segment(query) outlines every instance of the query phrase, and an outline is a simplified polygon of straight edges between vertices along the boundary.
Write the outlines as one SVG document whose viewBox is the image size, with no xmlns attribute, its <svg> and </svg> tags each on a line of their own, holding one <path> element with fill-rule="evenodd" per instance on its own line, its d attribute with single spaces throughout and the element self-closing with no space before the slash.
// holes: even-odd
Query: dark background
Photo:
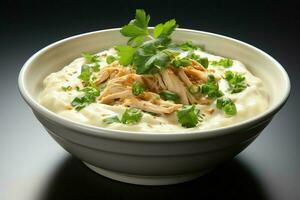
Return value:
<svg viewBox="0 0 300 200">
<path fill-rule="evenodd" d="M 213 0 L 195 1 L 182 0 L 181 2 L 164 0 L 156 1 L 86 1 L 55 0 L 51 1 L 11 1 L 1 1 L 0 8 L 0 127 L 0 199 L 20 199 L 24 200 L 31 199 L 53 200 L 60 199 L 175 199 L 187 199 L 193 195 L 199 199 L 264 199 L 289 200 L 300 199 L 300 134 L 298 130 L 300 112 L 299 105 L 300 91 L 299 82 L 300 77 L 299 62 L 299 28 L 300 22 L 299 3 L 290 1 L 217 1 Z M 285 106 L 252 145 L 231 161 L 229 161 L 212 172 L 192 182 L 172 186 L 154 187 L 146 187 L 123 184 L 97 175 L 88 169 L 79 161 L 70 155 L 54 142 L 34 117 L 29 108 L 20 97 L 17 88 L 17 75 L 23 64 L 31 55 L 48 44 L 73 35 L 91 31 L 121 26 L 127 23 L 132 17 L 136 8 L 145 8 L 151 15 L 151 25 L 174 17 L 181 27 L 212 32 L 232 37 L 251 44 L 270 54 L 282 64 L 290 75 L 292 86 L 291 96 Z"/>
</svg>

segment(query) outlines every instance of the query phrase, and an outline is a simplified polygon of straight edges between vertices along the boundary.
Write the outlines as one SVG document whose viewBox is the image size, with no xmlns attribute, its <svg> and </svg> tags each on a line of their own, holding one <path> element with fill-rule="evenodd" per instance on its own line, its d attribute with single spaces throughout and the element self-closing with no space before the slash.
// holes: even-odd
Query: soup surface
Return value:
<svg viewBox="0 0 300 200">
<path fill-rule="evenodd" d="M 217 128 L 235 124 L 255 116 L 266 110 L 268 106 L 268 95 L 262 81 L 251 73 L 240 61 L 211 54 L 205 51 L 205 48 L 190 41 L 179 43 L 173 43 L 171 35 L 177 26 L 175 19 L 156 25 L 152 32 L 148 28 L 150 17 L 145 11 L 137 9 L 135 18 L 119 30 L 122 35 L 129 38 L 127 45 L 120 45 L 96 54 L 86 53 L 58 71 L 47 76 L 43 82 L 43 89 L 39 96 L 40 104 L 61 116 L 81 123 L 118 130 L 155 133 L 186 132 L 196 130 Z"/>
</svg>

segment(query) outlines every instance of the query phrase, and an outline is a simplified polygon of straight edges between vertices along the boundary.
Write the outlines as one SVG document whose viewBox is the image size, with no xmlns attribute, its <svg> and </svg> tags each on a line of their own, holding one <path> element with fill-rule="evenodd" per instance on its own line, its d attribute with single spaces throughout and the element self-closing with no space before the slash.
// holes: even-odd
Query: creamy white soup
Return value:
<svg viewBox="0 0 300 200">
<path fill-rule="evenodd" d="M 201 47 L 189 41 L 181 43 L 174 43 L 171 39 L 171 34 L 177 26 L 176 21 L 172 20 L 155 26 L 152 34 L 147 28 L 149 20 L 143 10 L 137 10 L 135 19 L 121 29 L 121 34 L 129 38 L 128 44 L 114 47 L 96 54 L 83 53 L 82 57 L 78 58 L 57 72 L 51 74 L 43 80 L 43 89 L 39 96 L 39 103 L 59 115 L 74 121 L 95 126 L 118 130 L 138 132 L 164 133 L 179 132 L 188 132 L 196 130 L 207 130 L 235 124 L 253 117 L 265 111 L 268 106 L 268 95 L 262 81 L 251 73 L 241 61 L 210 54 Z"/>
</svg>

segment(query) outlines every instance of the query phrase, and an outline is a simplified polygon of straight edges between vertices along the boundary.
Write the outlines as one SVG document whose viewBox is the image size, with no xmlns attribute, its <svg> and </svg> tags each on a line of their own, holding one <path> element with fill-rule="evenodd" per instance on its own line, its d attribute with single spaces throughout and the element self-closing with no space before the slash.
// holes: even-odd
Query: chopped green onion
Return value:
<svg viewBox="0 0 300 200">
<path fill-rule="evenodd" d="M 179 101 L 179 97 L 176 93 L 166 90 L 164 91 L 163 91 L 159 93 L 160 97 L 164 100 L 169 100 L 175 102 L 175 103 Z"/>
<path fill-rule="evenodd" d="M 199 90 L 201 89 L 199 85 L 191 85 L 189 88 L 190 93 L 195 94 L 201 91 Z"/>
<path fill-rule="evenodd" d="M 234 103 L 231 99 L 227 98 L 220 98 L 216 100 L 218 101 L 217 102 L 216 104 L 217 108 L 223 110 L 225 113 L 226 114 L 231 116 L 236 114 L 237 112 L 237 111 L 236 107 Z"/>
<path fill-rule="evenodd" d="M 116 123 L 120 123 L 121 122 L 117 115 L 109 117 L 108 117 L 104 119 L 103 118 L 103 123 L 108 124 Z"/>
</svg>

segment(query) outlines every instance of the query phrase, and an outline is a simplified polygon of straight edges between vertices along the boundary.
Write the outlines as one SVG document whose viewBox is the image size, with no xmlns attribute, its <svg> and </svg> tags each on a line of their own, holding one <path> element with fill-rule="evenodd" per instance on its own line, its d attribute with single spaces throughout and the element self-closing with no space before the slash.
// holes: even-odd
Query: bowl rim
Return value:
<svg viewBox="0 0 300 200">
<path fill-rule="evenodd" d="M 245 128 L 249 128 L 249 125 L 259 124 L 265 121 L 277 112 L 285 103 L 289 97 L 291 85 L 289 77 L 282 65 L 271 56 L 263 51 L 249 44 L 233 38 L 226 36 L 209 32 L 190 29 L 178 28 L 174 31 L 189 32 L 227 40 L 234 43 L 245 46 L 261 54 L 271 60 L 281 73 L 286 86 L 284 93 L 276 103 L 265 111 L 256 116 L 236 124 L 231 125 L 208 130 L 198 130 L 183 132 L 172 132 L 168 133 L 162 132 L 157 133 L 143 132 L 116 130 L 103 127 L 99 127 L 74 121 L 63 117 L 49 110 L 45 107 L 41 105 L 32 97 L 30 95 L 26 88 L 25 82 L 28 70 L 32 62 L 42 54 L 51 49 L 67 41 L 86 36 L 106 32 L 119 31 L 121 28 L 110 28 L 112 29 L 107 29 L 80 34 L 63 39 L 46 46 L 35 53 L 25 62 L 19 74 L 18 81 L 18 87 L 22 97 L 33 110 L 33 111 L 43 115 L 55 122 L 71 129 L 74 129 L 90 136 L 97 137 L 121 140 L 138 141 L 159 141 L 163 142 L 170 141 L 192 140 L 204 138 L 212 138 L 228 134 L 233 134 L 238 130 Z M 149 28 L 153 30 L 153 27 Z"/>
</svg>

